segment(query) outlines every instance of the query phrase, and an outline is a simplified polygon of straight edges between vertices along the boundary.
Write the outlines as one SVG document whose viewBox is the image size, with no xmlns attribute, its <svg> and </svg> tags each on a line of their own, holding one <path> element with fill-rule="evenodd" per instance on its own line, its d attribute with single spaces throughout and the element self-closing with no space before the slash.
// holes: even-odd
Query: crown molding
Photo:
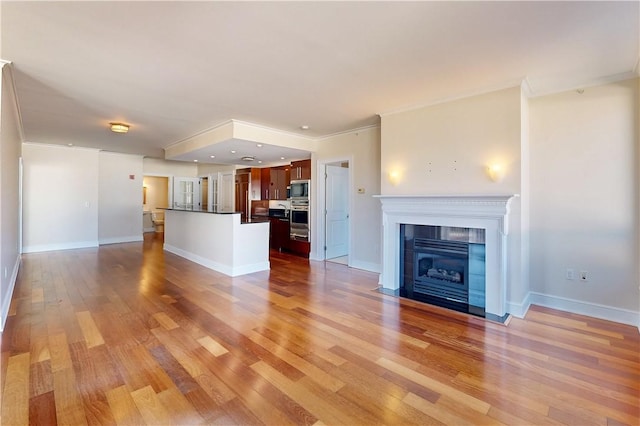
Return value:
<svg viewBox="0 0 640 426">
<path fill-rule="evenodd" d="M 34 142 L 30 142 L 26 141 L 22 143 L 23 145 L 41 147 L 53 148 L 66 149 L 80 150 L 87 151 L 98 152 L 96 153 L 102 152 L 102 149 L 96 148 L 78 146 L 72 145 L 74 146 L 70 146 L 63 144 L 44 143 Z"/>
<path fill-rule="evenodd" d="M 377 114 L 381 117 L 388 116 L 420 109 L 464 99 L 469 98 L 516 87 L 521 87 L 524 77 L 516 80 L 510 81 L 497 85 L 470 91 L 447 97 L 412 105 L 407 106 L 379 113 Z"/>
<path fill-rule="evenodd" d="M 285 136 L 305 139 L 310 142 L 314 142 L 318 140 L 318 138 L 314 137 L 295 132 L 287 131 L 263 125 L 258 124 L 235 119 L 231 119 L 230 121 L 235 124 L 241 125 L 259 130 L 272 132 L 278 134 Z"/>
<path fill-rule="evenodd" d="M 318 138 L 310 137 L 299 133 L 286 131 L 279 129 L 267 126 L 249 122 L 236 119 L 230 119 L 223 122 L 193 134 L 193 135 L 187 137 L 171 143 L 164 148 L 165 150 L 193 140 L 201 136 L 215 131 L 229 125 L 236 126 L 234 125 L 239 125 L 263 131 L 267 131 L 286 136 L 305 139 L 310 142 L 314 142 L 318 140 Z"/>
<path fill-rule="evenodd" d="M 10 61 L 0 59 L 0 68 L 3 78 L 6 74 L 8 85 L 8 89 L 12 97 L 13 102 L 12 102 L 17 119 L 18 123 L 18 134 L 21 142 L 25 142 L 25 137 L 24 133 L 22 116 L 16 88 L 15 84 L 15 80 L 13 76 L 13 69 L 12 62 Z M 0 86 L 2 86 L 1 82 Z"/>
<path fill-rule="evenodd" d="M 361 132 L 362 131 L 366 131 L 374 129 L 378 129 L 381 127 L 379 123 L 377 124 L 369 125 L 334 133 L 323 136 L 317 137 L 315 140 L 318 142 L 331 138 L 343 135 Z"/>
<path fill-rule="evenodd" d="M 534 91 L 530 97 L 534 98 L 544 96 L 580 89 L 610 84 L 632 79 L 637 78 L 639 74 L 634 70 L 625 72 L 596 78 L 584 82 L 580 84 L 577 83 L 570 86 L 563 86 L 560 88 L 543 91 Z"/>
<path fill-rule="evenodd" d="M 524 93 L 525 97 L 529 98 L 533 96 L 534 91 L 532 87 L 528 77 L 526 77 L 522 80 L 521 84 L 521 88 L 523 93 Z"/>
</svg>

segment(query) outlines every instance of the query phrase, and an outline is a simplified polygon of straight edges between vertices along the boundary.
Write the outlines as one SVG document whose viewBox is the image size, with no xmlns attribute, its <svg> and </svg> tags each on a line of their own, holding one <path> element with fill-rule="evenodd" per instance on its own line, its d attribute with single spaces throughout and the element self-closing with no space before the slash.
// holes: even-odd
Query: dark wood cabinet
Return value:
<svg viewBox="0 0 640 426">
<path fill-rule="evenodd" d="M 261 199 L 264 200 L 269 200 L 270 173 L 271 169 L 267 167 L 268 168 L 264 168 L 260 169 L 261 175 L 261 180 L 260 178 L 261 184 Z"/>
<path fill-rule="evenodd" d="M 290 228 L 289 219 L 281 218 L 276 218 L 272 217 L 270 220 L 270 248 L 281 251 L 289 249 L 290 235 Z"/>
<path fill-rule="evenodd" d="M 268 190 L 267 199 L 274 200 L 287 200 L 287 187 L 289 184 L 289 166 L 282 166 L 280 167 L 274 167 L 270 168 L 269 178 L 269 186 Z"/>
<path fill-rule="evenodd" d="M 251 200 L 262 200 L 261 195 L 262 191 L 261 190 L 262 186 L 261 177 L 261 170 L 263 169 L 257 168 L 251 168 L 251 192 L 250 196 Z"/>
<path fill-rule="evenodd" d="M 290 239 L 290 226 L 289 219 L 270 217 L 270 248 L 280 251 L 284 251 L 308 258 L 310 253 L 310 243 L 305 241 L 299 241 Z"/>
<path fill-rule="evenodd" d="M 290 181 L 297 180 L 302 180 L 311 179 L 311 159 L 305 160 L 295 161 L 291 163 L 290 177 Z"/>
<path fill-rule="evenodd" d="M 308 258 L 310 254 L 310 243 L 305 241 L 299 241 L 290 239 L 287 244 L 287 249 L 294 254 Z"/>
</svg>

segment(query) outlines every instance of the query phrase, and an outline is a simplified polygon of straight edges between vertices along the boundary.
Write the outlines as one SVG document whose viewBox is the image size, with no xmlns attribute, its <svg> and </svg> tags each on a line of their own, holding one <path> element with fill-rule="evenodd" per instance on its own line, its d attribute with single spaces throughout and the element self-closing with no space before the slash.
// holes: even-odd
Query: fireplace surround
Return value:
<svg viewBox="0 0 640 426">
<path fill-rule="evenodd" d="M 433 196 L 377 195 L 382 204 L 383 227 L 382 268 L 380 283 L 383 291 L 399 295 L 400 291 L 401 252 L 401 228 L 403 224 L 482 229 L 485 234 L 485 310 L 487 318 L 502 319 L 507 318 L 506 305 L 507 272 L 508 258 L 507 236 L 509 231 L 509 219 L 510 203 L 516 195 L 490 195 L 486 196 L 472 195 L 441 195 Z"/>
</svg>

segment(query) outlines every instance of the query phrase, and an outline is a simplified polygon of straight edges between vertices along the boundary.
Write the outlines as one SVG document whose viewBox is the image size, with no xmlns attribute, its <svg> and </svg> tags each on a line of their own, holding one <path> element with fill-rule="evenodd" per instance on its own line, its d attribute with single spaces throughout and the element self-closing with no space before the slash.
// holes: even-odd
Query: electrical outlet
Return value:
<svg viewBox="0 0 640 426">
<path fill-rule="evenodd" d="M 580 281 L 586 282 L 587 280 L 588 282 L 588 271 L 584 270 L 580 271 Z"/>
<path fill-rule="evenodd" d="M 567 270 L 566 268 L 566 280 L 574 280 L 575 278 L 575 273 L 574 269 L 572 269 L 568 268 Z"/>
</svg>

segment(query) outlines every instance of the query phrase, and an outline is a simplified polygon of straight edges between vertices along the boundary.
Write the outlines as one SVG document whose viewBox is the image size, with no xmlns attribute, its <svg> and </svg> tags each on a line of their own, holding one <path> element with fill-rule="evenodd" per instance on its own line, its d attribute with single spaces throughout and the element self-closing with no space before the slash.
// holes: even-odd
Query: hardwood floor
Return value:
<svg viewBox="0 0 640 426">
<path fill-rule="evenodd" d="M 2 336 L 2 425 L 98 424 L 270 424 L 370 425 L 375 424 L 512 424 L 639 425 L 640 339 L 637 328 L 533 306 L 524 320 L 513 318 L 507 326 L 375 292 L 378 276 L 334 263 L 315 262 L 272 251 L 271 271 L 230 278 L 163 251 L 152 233 L 143 243 L 109 245 L 98 248 L 24 255 L 7 325 Z"/>
</svg>

